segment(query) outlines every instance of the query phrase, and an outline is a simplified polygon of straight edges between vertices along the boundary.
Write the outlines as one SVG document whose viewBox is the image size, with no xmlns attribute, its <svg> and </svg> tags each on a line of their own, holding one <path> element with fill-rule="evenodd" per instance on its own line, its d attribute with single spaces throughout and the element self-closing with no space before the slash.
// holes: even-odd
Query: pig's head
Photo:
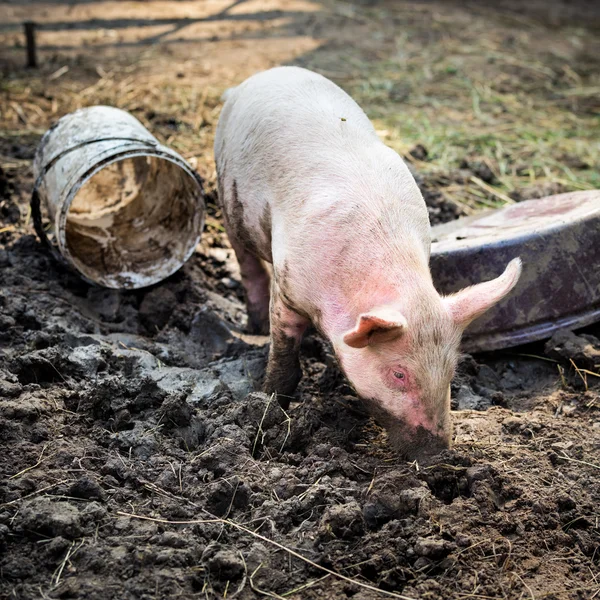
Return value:
<svg viewBox="0 0 600 600">
<path fill-rule="evenodd" d="M 451 296 L 441 297 L 432 288 L 404 306 L 389 305 L 376 307 L 367 313 L 359 315 L 355 327 L 346 333 L 335 343 L 337 356 L 348 379 L 374 415 L 387 429 L 392 443 L 398 452 L 407 458 L 418 458 L 436 453 L 449 446 L 452 434 L 450 415 L 450 385 L 459 356 L 460 340 L 465 327 L 508 294 L 518 281 L 521 270 L 520 259 L 511 261 L 502 275 L 495 279 L 466 288 Z"/>
</svg>

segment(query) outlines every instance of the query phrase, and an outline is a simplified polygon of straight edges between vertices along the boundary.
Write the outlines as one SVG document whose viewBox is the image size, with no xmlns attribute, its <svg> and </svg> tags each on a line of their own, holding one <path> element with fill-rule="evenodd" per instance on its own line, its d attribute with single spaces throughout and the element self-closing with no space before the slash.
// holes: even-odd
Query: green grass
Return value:
<svg viewBox="0 0 600 600">
<path fill-rule="evenodd" d="M 324 9 L 313 16 L 321 25 L 322 46 L 294 62 L 324 73 L 345 88 L 366 111 L 387 144 L 412 161 L 429 186 L 439 189 L 446 199 L 470 212 L 484 206 L 498 206 L 513 197 L 521 199 L 565 191 L 600 188 L 600 47 L 596 31 L 573 27 L 551 28 L 525 16 L 502 13 L 484 4 L 462 7 L 460 3 L 444 2 L 417 3 L 389 1 L 370 6 L 338 0 L 320 0 Z M 168 81 L 157 74 L 166 59 L 159 44 L 118 60 L 105 60 L 101 68 L 92 55 L 83 60 L 65 58 L 36 72 L 16 70 L 0 82 L 0 129 L 5 137 L 44 131 L 58 116 L 90 104 L 111 104 L 132 112 L 164 142 L 195 162 L 211 189 L 214 183 L 213 136 L 221 104 L 220 96 L 231 80 L 197 85 L 192 77 Z M 487 184 L 460 167 L 465 164 L 485 164 L 495 177 Z M 426 161 L 414 161 L 408 152 L 419 143 L 429 151 Z M 50 79 L 52 71 L 65 62 L 71 69 L 58 79 Z"/>
<path fill-rule="evenodd" d="M 388 3 L 381 9 L 355 9 L 354 19 L 357 43 L 338 55 L 349 75 L 338 81 L 367 112 L 386 143 L 413 162 L 420 173 L 434 181 L 444 175 L 457 183 L 443 186 L 443 194 L 469 211 L 485 206 L 503 204 L 502 198 L 512 195 L 519 199 L 560 192 L 600 188 L 600 60 L 592 45 L 597 32 L 571 27 L 556 30 L 526 18 L 516 19 L 488 8 L 473 12 L 443 4 L 419 5 L 417 14 L 405 3 Z M 485 164 L 495 176 L 490 189 L 455 174 L 465 161 Z M 419 143 L 428 150 L 427 161 L 413 161 L 408 152 Z M 374 31 L 386 41 L 378 48 L 368 41 Z M 318 52 L 308 65 L 319 67 Z"/>
</svg>

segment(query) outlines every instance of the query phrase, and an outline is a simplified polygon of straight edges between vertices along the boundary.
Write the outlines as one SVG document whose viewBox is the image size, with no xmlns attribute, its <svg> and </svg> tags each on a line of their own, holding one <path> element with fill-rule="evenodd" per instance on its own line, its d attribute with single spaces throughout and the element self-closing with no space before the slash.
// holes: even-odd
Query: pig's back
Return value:
<svg viewBox="0 0 600 600">
<path fill-rule="evenodd" d="M 332 82 L 317 74 L 297 67 L 279 67 L 255 75 L 236 88 L 230 90 L 218 124 L 215 141 L 215 151 L 218 170 L 228 179 L 235 178 L 241 196 L 243 187 L 249 187 L 253 191 L 261 189 L 262 200 L 267 192 L 272 203 L 301 187 L 304 195 L 313 178 L 337 171 L 338 163 L 348 162 L 347 156 L 368 145 L 381 144 L 370 121 L 352 98 Z M 243 202 L 248 203 L 249 199 L 244 197 Z"/>
<path fill-rule="evenodd" d="M 322 76 L 296 67 L 281 67 L 257 74 L 229 92 L 218 125 L 215 140 L 215 150 L 221 197 L 230 232 L 242 240 L 251 240 L 249 248 L 288 274 L 299 285 L 294 304 L 311 314 L 312 307 L 303 304 L 310 296 L 315 307 L 320 303 L 318 290 L 343 285 L 362 272 L 365 285 L 374 263 L 389 264 L 390 254 L 406 255 L 414 247 L 420 261 L 425 260 L 429 250 L 429 225 L 427 209 L 413 177 L 400 157 L 380 141 L 371 122 L 357 104 L 340 88 Z"/>
<path fill-rule="evenodd" d="M 224 212 L 233 216 L 229 222 L 244 223 L 245 231 L 239 233 L 240 240 L 250 237 L 264 259 L 270 260 L 271 231 L 265 231 L 265 223 L 271 223 L 282 212 L 299 214 L 320 209 L 310 205 L 321 191 L 333 185 L 336 179 L 345 180 L 348 167 L 355 163 L 358 170 L 364 162 L 363 152 L 371 146 L 383 147 L 370 121 L 353 99 L 331 81 L 313 72 L 296 67 L 279 67 L 254 75 L 237 87 L 227 91 L 215 138 L 215 155 Z M 243 209 L 243 219 L 238 215 Z"/>
<path fill-rule="evenodd" d="M 353 99 L 334 83 L 319 74 L 297 67 L 278 67 L 254 75 L 237 87 L 227 91 L 224 95 L 226 101 L 217 129 L 215 144 L 218 155 L 223 150 L 225 141 L 248 159 L 257 161 L 271 150 L 284 151 L 277 157 L 283 161 L 302 153 L 303 159 L 306 147 L 325 148 L 331 149 L 343 147 L 350 129 L 353 138 L 362 137 L 366 140 L 379 141 L 370 121 Z M 256 153 L 254 158 L 246 155 L 246 150 L 254 149 L 261 142 L 261 152 Z"/>
</svg>

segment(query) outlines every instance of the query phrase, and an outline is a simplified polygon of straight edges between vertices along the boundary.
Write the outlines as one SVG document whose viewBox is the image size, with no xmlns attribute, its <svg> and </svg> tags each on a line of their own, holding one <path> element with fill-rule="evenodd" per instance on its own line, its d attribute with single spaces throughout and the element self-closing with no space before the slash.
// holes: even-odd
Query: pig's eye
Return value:
<svg viewBox="0 0 600 600">
<path fill-rule="evenodd" d="M 406 390 L 409 385 L 409 375 L 404 368 L 400 367 L 396 367 L 389 371 L 388 380 L 393 389 L 401 389 Z"/>
</svg>

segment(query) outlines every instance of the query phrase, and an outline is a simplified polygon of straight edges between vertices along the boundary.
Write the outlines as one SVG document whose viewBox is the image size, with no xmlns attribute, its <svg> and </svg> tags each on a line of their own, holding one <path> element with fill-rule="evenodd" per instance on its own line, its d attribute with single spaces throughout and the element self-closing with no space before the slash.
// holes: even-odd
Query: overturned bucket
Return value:
<svg viewBox="0 0 600 600">
<path fill-rule="evenodd" d="M 32 213 L 37 234 L 58 259 L 71 265 L 88 281 L 111 288 L 133 289 L 155 284 L 178 270 L 192 254 L 200 238 L 204 220 L 204 197 L 201 179 L 182 157 L 158 142 L 136 118 L 121 109 L 95 105 L 64 116 L 43 136 L 34 159 L 35 184 L 32 199 Z M 53 241 L 49 240 L 42 222 L 42 211 L 45 207 L 53 232 Z"/>
</svg>

